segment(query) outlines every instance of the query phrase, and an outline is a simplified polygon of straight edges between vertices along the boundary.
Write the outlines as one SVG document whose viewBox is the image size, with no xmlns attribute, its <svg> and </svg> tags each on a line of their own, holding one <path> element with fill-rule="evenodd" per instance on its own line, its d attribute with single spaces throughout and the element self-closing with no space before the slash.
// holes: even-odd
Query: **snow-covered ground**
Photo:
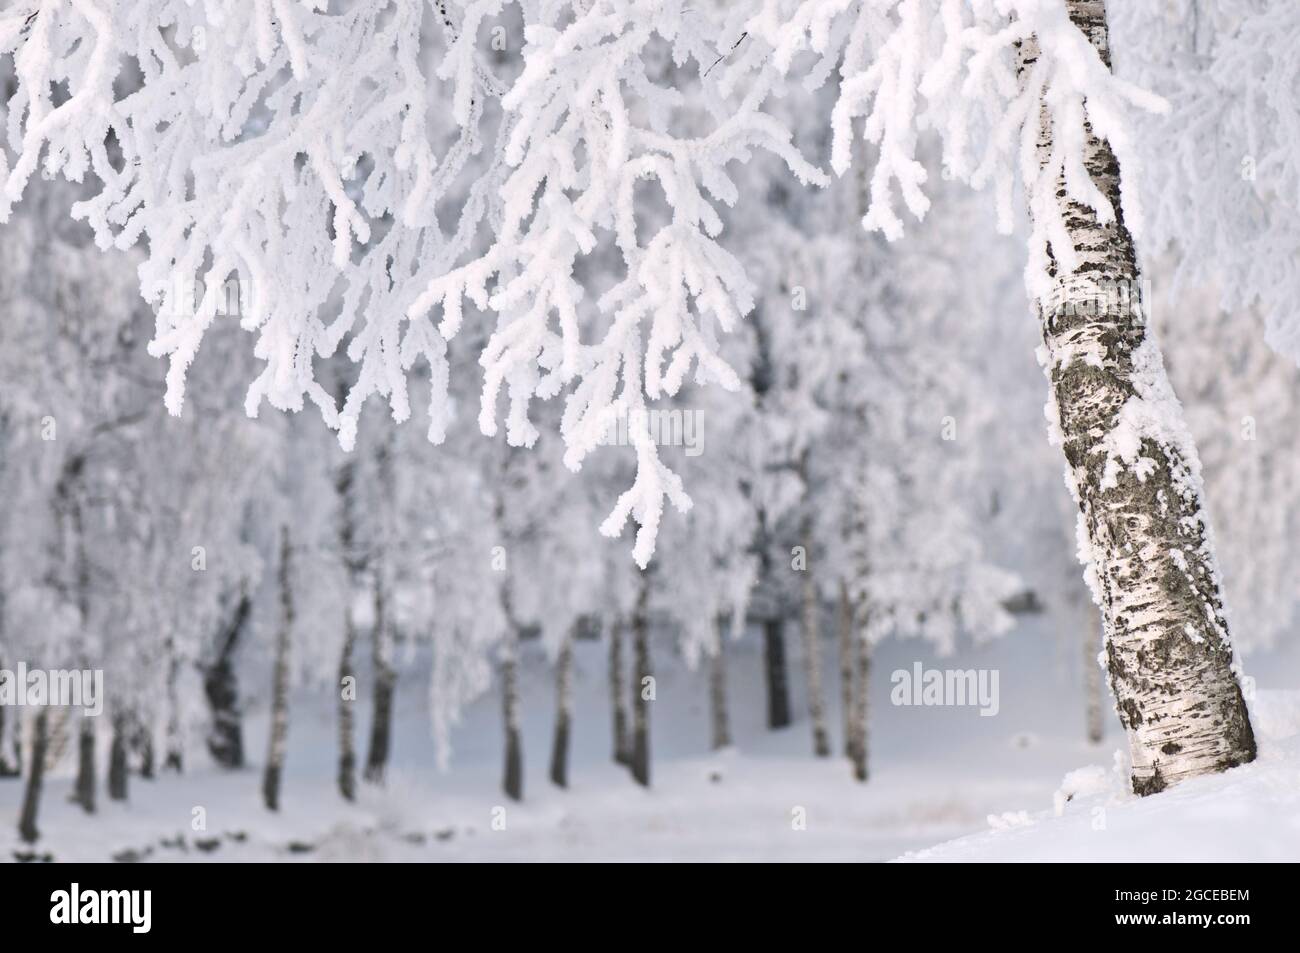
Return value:
<svg viewBox="0 0 1300 953">
<path fill-rule="evenodd" d="M 1262 692 L 1251 709 L 1260 751 L 1256 762 L 1217 776 L 1193 779 L 1155 797 L 1137 798 L 1128 791 L 1124 772 L 1097 764 L 1074 772 L 1065 778 L 1051 809 L 1037 812 L 1008 812 L 990 819 L 991 830 L 904 855 L 903 860 L 941 862 L 980 861 L 1040 861 L 1295 862 L 1300 859 L 1300 692 Z"/>
<path fill-rule="evenodd" d="M 603 647 L 578 644 L 571 787 L 560 791 L 547 780 L 553 698 L 550 669 L 537 652 L 527 654 L 524 680 L 525 802 L 512 804 L 500 792 L 501 743 L 498 699 L 492 694 L 472 705 L 456 732 L 451 770 L 439 773 L 427 723 L 426 683 L 405 670 L 399 689 L 394 761 L 385 789 L 364 785 L 359 804 L 344 804 L 334 791 L 335 717 L 329 690 L 298 694 L 293 712 L 282 811 L 274 816 L 260 806 L 258 768 L 231 773 L 212 769 L 196 754 L 187 774 L 143 782 L 133 776 L 129 803 L 110 803 L 101 789 L 98 815 L 89 818 L 68 801 L 71 765 L 66 762 L 44 792 L 37 852 L 61 860 L 143 859 L 153 861 L 266 860 L 766 860 L 1185 859 L 1294 859 L 1300 855 L 1300 701 L 1264 690 L 1255 711 L 1263 750 L 1260 763 L 1140 801 L 1127 795 L 1110 766 L 1122 740 L 1113 720 L 1102 747 L 1084 742 L 1079 654 L 1072 634 L 1054 631 L 1047 616 L 1033 616 L 1002 641 L 963 653 L 962 667 L 999 669 L 1000 712 L 983 718 L 975 707 L 897 707 L 889 704 L 890 672 L 913 664 L 943 665 L 919 643 L 885 644 L 873 665 L 872 778 L 858 785 L 843 759 L 814 760 L 805 718 L 776 734 L 763 727 L 759 642 L 750 639 L 732 647 L 730 676 L 736 749 L 709 753 L 704 673 L 689 672 L 660 644 L 657 699 L 652 706 L 653 787 L 644 791 L 609 761 L 610 735 Z M 14 834 L 22 785 L 0 780 L 0 858 L 27 851 Z M 264 712 L 250 713 L 245 744 L 258 761 L 267 737 Z M 1078 793 L 1054 815 L 1054 798 L 1066 774 L 1089 763 L 1103 767 L 1074 776 Z M 1264 686 L 1290 684 L 1288 659 L 1271 658 Z M 191 829 L 196 807 L 206 813 L 206 832 Z M 800 671 L 796 639 L 790 637 L 792 676 Z M 363 753 L 369 712 L 357 727 Z M 801 713 L 803 698 L 797 678 L 792 699 Z M 492 822 L 504 806 L 504 831 Z M 838 745 L 838 709 L 831 707 Z"/>
</svg>

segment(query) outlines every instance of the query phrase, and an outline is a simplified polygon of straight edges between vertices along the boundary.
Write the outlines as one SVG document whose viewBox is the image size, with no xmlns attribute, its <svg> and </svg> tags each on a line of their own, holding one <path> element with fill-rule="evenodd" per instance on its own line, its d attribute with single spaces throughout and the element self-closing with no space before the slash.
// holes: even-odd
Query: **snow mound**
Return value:
<svg viewBox="0 0 1300 953">
<path fill-rule="evenodd" d="M 1191 780 L 1158 795 L 1139 799 L 1128 790 L 1125 753 L 1116 750 L 1112 766 L 1091 765 L 1066 774 L 1049 810 L 1011 810 L 988 818 L 991 830 L 902 855 L 899 862 L 1103 862 L 1146 861 L 1185 862 L 1227 861 L 1290 862 L 1300 856 L 1300 692 L 1262 692 L 1250 707 L 1260 753 L 1255 762 L 1215 776 Z"/>
</svg>

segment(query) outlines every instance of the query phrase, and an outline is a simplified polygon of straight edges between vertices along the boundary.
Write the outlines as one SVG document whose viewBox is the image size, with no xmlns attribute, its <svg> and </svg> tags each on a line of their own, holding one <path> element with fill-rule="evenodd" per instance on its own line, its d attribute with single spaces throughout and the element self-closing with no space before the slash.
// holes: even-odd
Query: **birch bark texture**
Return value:
<svg viewBox="0 0 1300 953">
<path fill-rule="evenodd" d="M 365 560 L 357 540 L 356 461 L 350 457 L 339 466 L 335 479 L 335 488 L 339 504 L 339 548 L 346 573 L 347 585 L 344 607 L 344 635 L 338 668 L 339 706 L 339 755 L 337 783 L 341 796 L 348 801 L 354 801 L 356 794 L 356 764 L 355 734 L 356 674 L 354 656 L 358 639 L 358 632 L 354 603 L 365 567 Z"/>
<path fill-rule="evenodd" d="M 290 656 L 292 632 L 295 621 L 295 609 L 292 586 L 292 546 L 290 532 L 287 526 L 281 529 L 279 572 L 280 619 L 277 627 L 272 679 L 271 718 L 267 760 L 264 770 L 262 789 L 264 804 L 272 812 L 279 811 L 282 772 L 286 754 L 289 713 Z"/>
<path fill-rule="evenodd" d="M 391 504 L 396 494 L 391 431 L 386 441 L 378 448 L 376 465 L 379 483 L 383 490 L 381 523 L 385 524 L 381 543 L 374 554 L 374 624 L 372 636 L 372 664 L 374 680 L 373 713 L 364 779 L 368 782 L 383 785 L 391 747 L 393 707 L 397 673 L 393 663 L 394 639 L 393 622 L 391 618 L 392 586 L 392 558 L 386 547 L 393 536 Z"/>
<path fill-rule="evenodd" d="M 800 623 L 803 646 L 805 679 L 807 688 L 809 715 L 813 736 L 813 746 L 815 757 L 826 757 L 830 755 L 830 744 L 822 683 L 822 672 L 819 617 L 821 608 L 819 595 L 811 564 L 804 568 L 801 586 L 801 614 Z M 807 559 L 811 561 L 812 556 L 811 519 L 806 517 L 802 542 Z"/>
<path fill-rule="evenodd" d="M 344 636 L 338 669 L 339 703 L 339 721 L 338 725 L 339 757 L 337 775 L 337 784 L 341 796 L 348 801 L 354 801 L 356 794 L 356 755 L 354 743 L 354 715 L 356 675 L 353 657 L 357 640 L 357 629 L 353 610 L 350 602 L 351 594 L 349 590 L 349 603 L 344 610 Z"/>
<path fill-rule="evenodd" d="M 620 617 L 615 617 L 611 625 L 609 639 L 609 686 L 611 699 L 613 759 L 616 764 L 630 764 L 630 747 L 628 737 L 629 714 L 624 675 L 624 644 L 623 621 Z"/>
<path fill-rule="evenodd" d="M 1159 792 L 1180 781 L 1253 761 L 1257 748 L 1236 674 L 1209 529 L 1203 508 L 1199 461 L 1145 315 L 1134 243 L 1121 211 L 1121 170 L 1109 144 L 1086 127 L 1083 170 L 1115 213 L 1105 217 L 1073 197 L 1089 185 L 1057 176 L 1053 196 L 1028 194 L 1031 220 L 1045 215 L 1054 201 L 1064 227 L 1050 231 L 1052 243 L 1068 242 L 1070 249 L 1048 247 L 1049 292 L 1038 300 L 1044 345 L 1042 357 L 1058 419 L 1069 485 L 1079 508 L 1079 542 L 1087 579 L 1103 615 L 1107 672 L 1131 751 L 1132 788 L 1139 796 Z M 1109 40 L 1104 0 L 1067 0 L 1068 14 L 1109 68 Z M 1053 162 L 1055 145 L 1050 107 L 1042 102 L 1036 156 L 1042 168 Z M 1019 46 L 1019 74 L 1027 76 L 1039 56 L 1032 37 Z"/>
<path fill-rule="evenodd" d="M 853 635 L 854 651 L 855 683 L 851 710 L 852 714 L 850 753 L 855 781 L 866 782 L 869 774 L 868 759 L 868 727 L 870 675 L 871 661 L 870 655 L 871 645 L 866 635 L 864 625 Z"/>
<path fill-rule="evenodd" d="M 853 608 L 847 581 L 841 579 L 837 616 L 837 637 L 839 657 L 840 703 L 843 734 L 843 751 L 845 756 L 852 758 L 854 747 L 853 712 L 854 679 L 853 658 Z"/>
</svg>

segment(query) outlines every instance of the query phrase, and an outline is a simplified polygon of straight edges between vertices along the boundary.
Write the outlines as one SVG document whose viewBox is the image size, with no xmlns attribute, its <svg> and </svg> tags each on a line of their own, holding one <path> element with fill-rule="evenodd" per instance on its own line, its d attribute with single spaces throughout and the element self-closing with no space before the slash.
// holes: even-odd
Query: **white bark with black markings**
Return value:
<svg viewBox="0 0 1300 953">
<path fill-rule="evenodd" d="M 811 565 L 804 568 L 801 589 L 801 616 L 800 621 L 809 714 L 813 737 L 814 756 L 825 757 L 830 755 L 830 746 L 822 682 L 819 615 L 820 611 L 819 596 Z M 806 519 L 803 541 L 806 558 L 811 560 L 811 519 Z"/>
<path fill-rule="evenodd" d="M 290 532 L 285 526 L 281 532 L 280 561 L 278 582 L 281 613 L 277 630 L 272 677 L 271 720 L 267 760 L 264 772 L 262 790 L 265 806 L 272 811 L 279 810 L 281 780 L 286 752 L 289 715 L 290 651 L 295 612 L 291 582 L 292 576 L 291 556 L 292 550 Z"/>
<path fill-rule="evenodd" d="M 1179 781 L 1254 760 L 1253 732 L 1236 676 L 1215 561 L 1202 500 L 1199 460 L 1146 320 L 1134 245 L 1120 210 L 1120 169 L 1110 146 L 1087 129 L 1083 169 L 1115 213 L 1106 218 L 1068 194 L 1063 175 L 1056 180 L 1055 201 L 1065 228 L 1052 233 L 1058 247 L 1049 249 L 1050 293 L 1039 300 L 1044 344 L 1041 357 L 1050 382 L 1059 438 L 1067 460 L 1067 479 L 1079 507 L 1079 541 L 1086 577 L 1103 612 L 1107 671 L 1131 750 L 1133 790 L 1140 794 L 1156 793 Z M 1067 0 L 1068 14 L 1109 64 L 1106 12 L 1103 0 Z M 1043 103 L 1036 157 L 1044 168 L 1053 161 L 1054 138 L 1050 105 Z M 1028 40 L 1020 47 L 1020 72 L 1025 76 L 1038 57 L 1037 44 Z M 1046 212 L 1030 189 L 1030 212 Z"/>
</svg>

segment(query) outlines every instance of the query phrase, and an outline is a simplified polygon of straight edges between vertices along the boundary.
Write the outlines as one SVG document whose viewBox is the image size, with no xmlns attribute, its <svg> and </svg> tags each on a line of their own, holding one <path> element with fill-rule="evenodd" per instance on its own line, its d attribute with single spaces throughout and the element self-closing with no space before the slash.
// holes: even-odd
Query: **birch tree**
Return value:
<svg viewBox="0 0 1300 953">
<path fill-rule="evenodd" d="M 289 716 L 291 665 L 290 657 L 295 621 L 292 574 L 293 543 L 290 528 L 281 527 L 277 582 L 280 616 L 276 631 L 271 686 L 271 721 L 266 762 L 263 773 L 262 790 L 263 801 L 268 810 L 279 811 L 283 768 L 286 756 Z"/>
<path fill-rule="evenodd" d="M 1235 647 L 1244 653 L 1272 644 L 1293 629 L 1296 609 L 1289 539 L 1294 537 L 1295 452 L 1294 391 L 1300 347 L 1293 302 L 1300 285 L 1300 164 L 1293 90 L 1300 68 L 1293 54 L 1300 34 L 1300 11 L 1292 4 L 1255 3 L 1250 0 L 1178 0 L 1161 6 L 1112 4 L 1111 44 L 1116 74 L 1160 93 L 1170 108 L 1133 126 L 1134 150 L 1141 156 L 1132 179 L 1148 198 L 1143 256 L 1147 286 L 1157 289 L 1150 316 L 1164 341 L 1170 377 L 1187 402 L 1188 421 L 1202 462 Z"/>
<path fill-rule="evenodd" d="M 871 200 L 863 224 L 896 238 L 903 231 L 897 203 L 919 218 L 928 210 L 925 169 L 915 157 L 918 129 L 937 129 L 944 141 L 944 171 L 957 180 L 994 185 L 1003 226 L 1014 221 L 1013 182 L 1019 171 L 1029 210 L 1027 287 L 1043 321 L 1043 362 L 1052 386 L 1053 435 L 1066 453 L 1068 482 L 1079 506 L 1079 540 L 1086 576 L 1104 615 L 1111 686 L 1129 738 L 1134 791 L 1150 794 L 1186 778 L 1253 760 L 1254 736 L 1234 672 L 1217 571 L 1203 511 L 1199 461 L 1144 316 L 1131 226 L 1142 220 L 1137 194 L 1121 187 L 1120 168 L 1138 165 L 1123 117 L 1131 106 L 1160 111 L 1164 102 L 1111 75 L 1105 7 L 1100 0 L 960 4 L 911 0 L 846 13 L 859 27 L 835 23 L 845 4 L 811 2 L 772 5 L 749 25 L 767 37 L 779 68 L 809 48 L 839 68 L 844 84 L 832 118 L 836 134 L 832 162 L 840 172 L 850 165 L 853 117 L 866 116 L 865 137 L 882 149 L 871 175 Z"/>
<path fill-rule="evenodd" d="M 350 449 L 368 397 L 385 399 L 398 422 L 410 416 L 410 373 L 418 363 L 429 376 L 429 437 L 441 442 L 449 422 L 449 343 L 479 316 L 486 316 L 479 429 L 529 447 L 542 435 L 536 404 L 564 395 L 558 426 L 570 470 L 584 465 L 612 419 L 678 393 L 689 378 L 735 390 L 743 383 L 717 342 L 756 307 L 752 282 L 723 241 L 722 208 L 743 200 L 729 167 L 768 153 L 806 186 L 829 181 L 797 148 L 789 123 L 772 107 L 799 76 L 814 88 L 838 72 L 837 98 L 828 118 L 833 170 L 849 171 L 857 125 L 872 148 L 864 226 L 894 240 L 930 207 L 921 135 L 937 132 L 945 177 L 993 190 L 1001 227 L 1028 213 L 1026 287 L 1041 319 L 1054 410 L 1050 430 L 1065 452 L 1086 575 L 1104 616 L 1111 682 L 1131 746 L 1134 790 L 1151 794 L 1179 780 L 1252 760 L 1254 740 L 1235 674 L 1195 453 L 1147 322 L 1136 261 L 1141 170 L 1128 119 L 1134 109 L 1161 112 L 1164 101 L 1112 75 L 1104 5 L 1098 0 L 755 0 L 688 5 L 677 0 L 454 4 L 288 4 L 244 14 L 235 0 L 157 0 L 100 7 L 19 1 L 0 15 L 0 55 L 15 65 L 0 161 L 0 220 L 7 219 L 38 171 L 99 185 L 73 208 L 104 248 L 147 245 L 140 290 L 160 308 L 150 353 L 168 360 L 166 407 L 181 412 L 190 367 L 217 318 L 219 286 L 236 274 L 260 290 L 242 324 L 264 366 L 246 390 L 246 409 L 315 407 Z M 612 537 L 634 523 L 633 559 L 647 567 L 667 508 L 690 510 L 688 489 L 649 440 L 638 441 L 633 482 L 616 497 L 600 529 Z M 528 42 L 516 70 L 487 60 L 475 44 L 486 20 L 516 16 Z M 315 359 L 345 352 L 356 372 L 342 404 L 316 379 Z M 594 282 L 597 322 L 582 317 L 587 265 L 603 254 L 620 262 L 617 283 Z M 199 309 L 172 309 L 176 275 L 206 285 Z"/>
<path fill-rule="evenodd" d="M 1072 135 L 1046 104 L 1040 108 L 1036 152 L 1040 171 L 1029 194 L 1031 217 L 1045 240 L 1047 283 L 1037 298 L 1044 326 L 1045 360 L 1058 414 L 1059 438 L 1069 463 L 1067 472 L 1080 507 L 1080 536 L 1090 554 L 1089 582 L 1106 616 L 1108 672 L 1122 723 L 1129 733 L 1134 791 L 1153 794 L 1180 780 L 1254 760 L 1255 739 L 1235 673 L 1219 579 L 1203 504 L 1199 461 L 1142 306 L 1136 248 L 1120 209 L 1121 166 L 1092 107 L 1073 165 L 1063 164 L 1055 137 Z M 1094 55 L 1107 70 L 1110 57 L 1105 5 L 1099 0 L 1070 0 L 1070 22 L 1087 37 Z M 1036 92 L 1048 86 L 1040 38 L 1023 39 L 1017 67 L 1027 89 Z"/>
<path fill-rule="evenodd" d="M 572 714 L 573 646 L 571 637 L 565 639 L 560 648 L 556 663 L 556 715 L 550 767 L 550 778 L 556 786 L 563 788 L 568 787 L 568 759 Z"/>
</svg>

